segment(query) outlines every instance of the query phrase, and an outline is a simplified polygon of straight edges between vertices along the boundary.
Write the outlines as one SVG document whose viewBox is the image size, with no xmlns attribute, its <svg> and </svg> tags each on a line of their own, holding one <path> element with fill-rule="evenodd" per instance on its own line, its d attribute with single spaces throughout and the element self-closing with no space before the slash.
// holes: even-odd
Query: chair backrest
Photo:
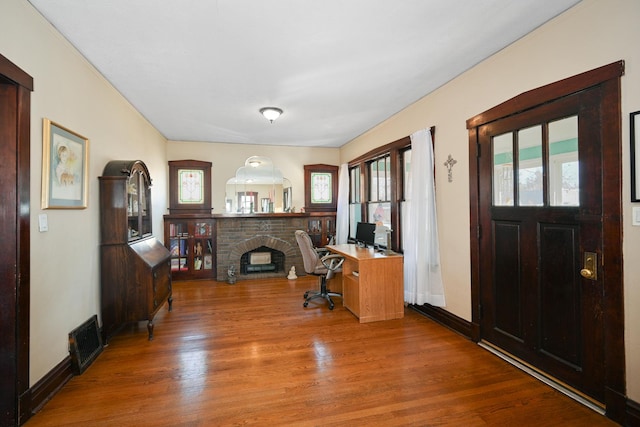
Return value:
<svg viewBox="0 0 640 427">
<path fill-rule="evenodd" d="M 319 261 L 319 255 L 315 249 L 313 245 L 312 240 L 306 232 L 302 230 L 296 230 L 295 234 L 296 240 L 300 249 L 303 259 L 303 263 L 305 272 L 312 275 L 315 271 Z"/>
</svg>

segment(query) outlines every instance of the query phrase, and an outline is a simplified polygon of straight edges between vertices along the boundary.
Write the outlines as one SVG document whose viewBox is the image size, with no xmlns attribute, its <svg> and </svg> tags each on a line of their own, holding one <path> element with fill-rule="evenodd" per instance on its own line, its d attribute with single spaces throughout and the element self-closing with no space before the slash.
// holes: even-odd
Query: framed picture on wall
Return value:
<svg viewBox="0 0 640 427">
<path fill-rule="evenodd" d="M 83 209 L 88 207 L 88 189 L 89 143 L 88 139 L 44 117 L 43 122 L 42 192 L 41 205 L 42 209 Z"/>
<path fill-rule="evenodd" d="M 631 202 L 640 202 L 640 171 L 638 171 L 640 164 L 640 111 L 630 113 L 630 130 L 631 152 Z"/>
</svg>

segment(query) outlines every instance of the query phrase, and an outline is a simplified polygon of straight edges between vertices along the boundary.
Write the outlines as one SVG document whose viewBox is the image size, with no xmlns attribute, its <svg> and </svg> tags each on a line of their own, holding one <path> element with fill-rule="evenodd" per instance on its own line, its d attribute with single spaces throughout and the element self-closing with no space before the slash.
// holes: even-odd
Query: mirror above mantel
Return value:
<svg viewBox="0 0 640 427">
<path fill-rule="evenodd" d="M 292 190 L 290 181 L 282 176 L 282 172 L 275 166 L 270 158 L 261 156 L 251 156 L 245 160 L 244 165 L 237 169 L 235 176 L 229 179 L 226 184 L 225 212 L 230 213 L 250 214 L 255 213 L 280 213 L 292 211 Z"/>
</svg>

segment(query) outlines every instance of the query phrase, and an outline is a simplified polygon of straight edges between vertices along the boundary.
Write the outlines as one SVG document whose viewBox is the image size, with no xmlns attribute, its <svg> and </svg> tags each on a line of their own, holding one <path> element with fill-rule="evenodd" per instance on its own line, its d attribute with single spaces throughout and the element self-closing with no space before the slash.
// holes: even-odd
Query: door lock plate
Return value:
<svg viewBox="0 0 640 427">
<path fill-rule="evenodd" d="M 590 280 L 597 280 L 597 253 L 593 252 L 585 252 L 584 254 L 583 267 L 580 272 L 583 277 Z"/>
</svg>

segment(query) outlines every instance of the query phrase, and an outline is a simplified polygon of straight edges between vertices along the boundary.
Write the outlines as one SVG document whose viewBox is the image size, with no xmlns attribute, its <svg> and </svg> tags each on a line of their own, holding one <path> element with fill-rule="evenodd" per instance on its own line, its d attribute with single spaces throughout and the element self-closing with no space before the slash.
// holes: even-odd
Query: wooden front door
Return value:
<svg viewBox="0 0 640 427">
<path fill-rule="evenodd" d="M 3 243 L 3 249 L 0 253 L 0 379 L 0 425 L 19 425 L 28 419 L 30 409 L 29 392 L 29 301 L 30 205 L 30 133 L 30 93 L 33 87 L 33 79 L 0 54 L 0 159 L 0 238 Z"/>
<path fill-rule="evenodd" d="M 614 401 L 608 388 L 612 386 L 621 388 L 619 398 L 624 394 L 624 376 L 610 374 L 624 367 L 623 330 L 610 331 L 622 322 L 620 315 L 612 312 L 612 306 L 622 312 L 620 209 L 620 146 L 618 126 L 609 133 L 613 115 L 619 112 L 611 98 L 616 96 L 615 85 L 587 85 L 581 90 L 576 90 L 543 102 L 537 100 L 528 108 L 522 108 L 522 97 L 513 104 L 520 109 L 506 115 L 506 106 L 494 120 L 487 120 L 497 111 L 470 120 L 479 122 L 478 126 L 469 126 L 476 156 L 475 182 L 478 191 L 472 199 L 472 224 L 476 229 L 471 240 L 478 250 L 472 257 L 474 300 L 474 319 L 477 323 L 477 337 L 567 385 L 593 400 L 607 405 Z"/>
<path fill-rule="evenodd" d="M 603 286 L 600 264 L 602 260 L 602 144 L 599 120 L 599 90 L 593 89 L 520 114 L 480 127 L 480 151 L 488 154 L 481 157 L 480 193 L 494 195 L 482 199 L 480 211 L 482 233 L 487 234 L 481 240 L 482 253 L 493 254 L 481 268 L 483 282 L 491 285 L 481 287 L 481 324 L 483 339 L 532 364 L 601 401 L 604 397 L 604 360 L 602 308 Z M 592 278 L 584 278 L 581 274 L 584 256 L 593 252 L 594 264 Z"/>
</svg>

